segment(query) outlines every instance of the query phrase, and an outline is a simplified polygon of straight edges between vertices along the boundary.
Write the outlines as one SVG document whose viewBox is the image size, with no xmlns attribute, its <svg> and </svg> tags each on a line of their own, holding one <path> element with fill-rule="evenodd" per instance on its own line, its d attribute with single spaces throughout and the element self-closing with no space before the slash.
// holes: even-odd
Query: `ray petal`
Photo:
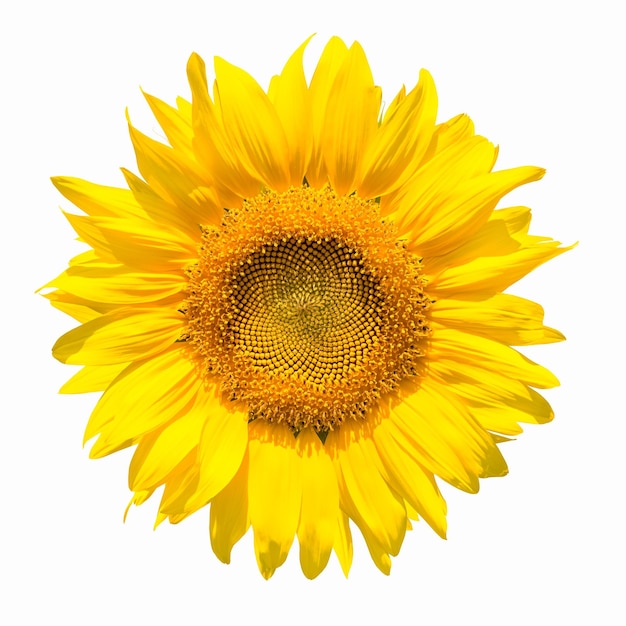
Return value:
<svg viewBox="0 0 626 626">
<path fill-rule="evenodd" d="M 255 173 L 264 184 L 273 189 L 283 192 L 288 187 L 290 178 L 289 169 L 289 148 L 280 119 L 268 97 L 258 84 L 248 73 L 216 56 L 215 63 L 215 70 L 220 109 L 224 126 L 240 160 L 248 166 L 250 171 Z"/>
<path fill-rule="evenodd" d="M 364 52 L 360 45 L 355 42 L 351 47 L 335 78 L 328 98 L 320 140 L 328 175 L 333 188 L 341 195 L 349 193 L 355 189 L 358 174 L 365 151 L 376 131 L 381 99 L 380 89 L 374 85 L 372 74 Z"/>
<path fill-rule="evenodd" d="M 264 578 L 270 578 L 274 572 L 285 560 L 295 537 L 299 518 L 302 495 L 302 479 L 300 458 L 297 452 L 294 435 L 289 428 L 280 424 L 268 424 L 261 420 L 255 420 L 250 425 L 248 497 L 250 521 L 254 531 L 254 545 L 259 569 Z"/>
<path fill-rule="evenodd" d="M 337 481 L 333 464 L 318 436 L 309 428 L 299 433 L 297 440 L 297 447 L 301 456 L 302 476 L 302 500 L 297 534 L 300 546 L 300 561 L 303 572 L 310 579 L 315 578 L 326 566 L 335 541 L 339 499 Z"/>
<path fill-rule="evenodd" d="M 112 313 L 101 316 L 70 331 L 57 340 L 53 348 L 53 355 L 63 363 L 87 365 L 112 365 L 144 359 L 161 352 L 172 344 L 181 336 L 184 326 L 184 316 L 174 309 L 129 307 L 119 309 Z"/>
<path fill-rule="evenodd" d="M 406 529 L 406 512 L 402 502 L 385 481 L 380 471 L 381 462 L 370 436 L 364 436 L 356 426 L 344 421 L 341 428 L 329 434 L 325 445 L 334 449 L 339 483 L 341 508 L 357 523 L 364 535 L 369 535 L 377 541 L 387 554 L 397 554 L 402 543 Z"/>
</svg>

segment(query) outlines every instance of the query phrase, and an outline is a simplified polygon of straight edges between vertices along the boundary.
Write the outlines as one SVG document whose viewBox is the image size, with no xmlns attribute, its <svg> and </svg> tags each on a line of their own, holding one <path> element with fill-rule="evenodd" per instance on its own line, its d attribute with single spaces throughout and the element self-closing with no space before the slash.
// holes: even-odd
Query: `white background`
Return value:
<svg viewBox="0 0 626 626">
<path fill-rule="evenodd" d="M 11 625 L 52 623 L 75 624 L 290 624 L 402 622 L 425 624 L 622 624 L 624 619 L 624 406 L 623 276 L 624 150 L 624 47 L 617 2 L 342 2 L 144 1 L 71 2 L 17 2 L 0 15 L 2 206 L 2 412 L 0 433 L 2 622 Z M 78 247 L 57 206 L 69 207 L 48 181 L 50 175 L 72 175 L 107 184 L 124 184 L 117 166 L 135 167 L 124 116 L 126 105 L 138 126 L 150 134 L 157 132 L 138 87 L 172 102 L 177 94 L 188 96 L 184 64 L 193 50 L 208 62 L 217 54 L 250 71 L 264 87 L 296 47 L 313 32 L 318 32 L 305 57 L 310 71 L 330 35 L 362 42 L 387 103 L 404 82 L 412 88 L 421 66 L 431 70 L 439 90 L 440 121 L 464 111 L 474 118 L 477 130 L 501 146 L 499 167 L 532 164 L 548 167 L 546 179 L 517 191 L 509 201 L 534 207 L 534 232 L 570 243 L 580 239 L 579 247 L 540 269 L 512 290 L 545 304 L 547 323 L 565 332 L 568 342 L 527 351 L 559 376 L 563 386 L 546 394 L 558 415 L 552 425 L 529 427 L 517 441 L 504 445 L 510 476 L 483 482 L 480 494 L 471 496 L 445 488 L 449 506 L 449 540 L 443 542 L 422 522 L 408 536 L 388 578 L 377 571 L 356 531 L 354 566 L 346 581 L 334 557 L 317 581 L 307 581 L 299 571 L 297 548 L 268 583 L 257 572 L 249 534 L 234 548 L 232 565 L 224 567 L 211 553 L 204 509 L 182 524 L 151 529 L 157 501 L 132 510 L 125 525 L 121 515 L 130 496 L 125 483 L 129 452 L 92 462 L 81 447 L 82 432 L 95 398 L 55 394 L 72 370 L 50 358 L 51 343 L 74 324 L 33 292 L 60 271 Z"/>
</svg>

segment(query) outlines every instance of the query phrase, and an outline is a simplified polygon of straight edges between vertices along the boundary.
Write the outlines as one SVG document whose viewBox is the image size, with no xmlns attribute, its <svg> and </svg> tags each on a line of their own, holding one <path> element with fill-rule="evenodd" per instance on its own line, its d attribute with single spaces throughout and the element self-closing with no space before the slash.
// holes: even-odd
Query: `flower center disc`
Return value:
<svg viewBox="0 0 626 626">
<path fill-rule="evenodd" d="M 188 269 L 189 283 L 185 312 L 189 321 L 186 339 L 206 376 L 219 384 L 229 399 L 247 402 L 250 418 L 286 423 L 296 431 L 309 426 L 320 432 L 331 430 L 348 418 L 363 419 L 369 406 L 384 393 L 394 388 L 403 377 L 415 374 L 428 328 L 423 316 L 429 302 L 423 292 L 420 261 L 397 243 L 392 227 L 381 220 L 377 203 L 352 196 L 338 197 L 329 187 L 319 190 L 301 186 L 280 194 L 267 191 L 245 201 L 240 209 L 226 211 L 221 228 L 204 227 L 198 263 Z"/>
<path fill-rule="evenodd" d="M 293 377 L 317 385 L 344 378 L 359 365 L 377 339 L 381 321 L 380 313 L 384 306 L 384 297 L 375 278 L 363 268 L 363 258 L 336 239 L 303 241 L 291 238 L 268 247 L 249 256 L 240 273 L 235 275 L 230 283 L 233 290 L 233 319 L 230 326 L 235 346 L 248 356 L 252 365 L 269 373 Z"/>
</svg>

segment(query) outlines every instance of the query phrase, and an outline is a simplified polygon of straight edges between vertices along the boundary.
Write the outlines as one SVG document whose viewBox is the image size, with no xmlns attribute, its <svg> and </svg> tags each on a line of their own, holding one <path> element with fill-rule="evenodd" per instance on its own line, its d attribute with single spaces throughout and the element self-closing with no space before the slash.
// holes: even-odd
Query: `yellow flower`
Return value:
<svg viewBox="0 0 626 626">
<path fill-rule="evenodd" d="M 284 562 L 296 536 L 303 573 L 312 579 L 323 570 L 333 549 L 346 576 L 352 563 L 351 520 L 363 534 L 374 562 L 386 574 L 411 522 L 421 517 L 443 538 L 446 532 L 446 506 L 435 477 L 468 492 L 478 492 L 479 478 L 505 475 L 508 470 L 497 444 L 522 431 L 518 422 L 545 423 L 554 417 L 549 404 L 533 389 L 557 386 L 556 377 L 509 346 L 558 342 L 564 336 L 544 326 L 541 306 L 502 291 L 540 264 L 564 252 L 558 242 L 527 234 L 531 211 L 523 206 L 495 209 L 501 198 L 514 188 L 544 176 L 540 167 L 522 167 L 493 172 L 497 150 L 464 115 L 436 124 L 437 97 L 431 76 L 423 70 L 413 91 L 401 90 L 381 115 L 381 97 L 361 46 L 330 39 L 308 84 L 301 62 L 306 43 L 295 51 L 266 93 L 246 72 L 217 57 L 212 98 L 209 94 L 204 62 L 194 53 L 187 66 L 192 102 L 178 97 L 175 107 L 147 94 L 146 99 L 167 138 L 168 146 L 129 127 L 141 177 L 123 170 L 129 189 L 105 187 L 65 176 L 52 179 L 59 191 L 86 214 L 66 216 L 89 250 L 73 258 L 67 270 L 48 284 L 50 302 L 82 323 L 59 339 L 52 352 L 61 362 L 85 366 L 62 387 L 64 394 L 103 391 L 86 428 L 85 441 L 97 437 L 89 456 L 99 457 L 136 445 L 128 477 L 136 506 L 164 485 L 157 521 L 177 522 L 210 503 L 210 538 L 217 557 L 228 564 L 233 545 L 252 527 L 258 568 L 266 579 Z"/>
</svg>

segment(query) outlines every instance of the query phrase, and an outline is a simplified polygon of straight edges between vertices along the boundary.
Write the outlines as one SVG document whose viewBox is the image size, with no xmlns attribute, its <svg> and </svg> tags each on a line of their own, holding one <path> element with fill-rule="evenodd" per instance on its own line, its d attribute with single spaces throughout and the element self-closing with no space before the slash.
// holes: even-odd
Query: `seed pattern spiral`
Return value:
<svg viewBox="0 0 626 626">
<path fill-rule="evenodd" d="M 425 294 L 420 260 L 405 250 L 391 226 L 380 219 L 378 203 L 352 196 L 337 196 L 330 187 L 314 189 L 305 186 L 280 193 L 267 190 L 243 202 L 242 208 L 226 210 L 221 227 L 204 227 L 198 262 L 188 268 L 188 295 L 183 310 L 189 322 L 184 340 L 208 385 L 216 385 L 227 400 L 243 402 L 251 418 L 285 423 L 296 432 L 310 426 L 320 433 L 336 428 L 347 419 L 365 419 L 369 408 L 407 376 L 416 375 L 430 333 L 425 314 L 430 302 Z"/>
<path fill-rule="evenodd" d="M 230 326 L 235 345 L 249 357 L 253 366 L 274 374 L 293 376 L 317 385 L 342 378 L 359 365 L 377 339 L 384 299 L 376 279 L 363 268 L 363 261 L 359 254 L 335 239 L 301 241 L 291 238 L 253 253 L 231 282 L 233 293 L 233 319 Z"/>
</svg>

